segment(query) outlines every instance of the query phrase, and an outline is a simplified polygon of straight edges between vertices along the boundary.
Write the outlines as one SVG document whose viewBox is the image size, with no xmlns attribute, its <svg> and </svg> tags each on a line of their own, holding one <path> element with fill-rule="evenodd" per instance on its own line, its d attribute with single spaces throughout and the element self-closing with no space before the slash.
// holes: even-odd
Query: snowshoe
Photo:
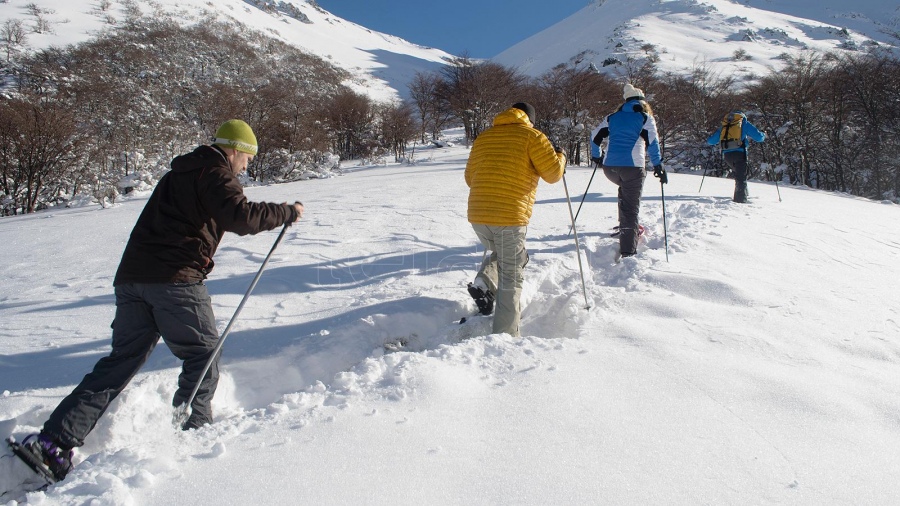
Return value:
<svg viewBox="0 0 900 506">
<path fill-rule="evenodd" d="M 452 342 L 459 342 L 472 337 L 490 335 L 492 331 L 493 318 L 488 315 L 482 315 L 480 312 L 473 315 L 461 318 L 455 326 L 448 332 L 448 339 Z"/>
<path fill-rule="evenodd" d="M 610 235 L 610 237 L 617 237 L 621 234 L 619 226 L 615 226 L 614 228 L 613 226 L 613 231 Z M 642 225 L 638 225 L 638 238 L 643 237 L 645 230 L 645 229 Z"/>
<path fill-rule="evenodd" d="M 33 434 L 26 437 L 20 444 L 11 436 L 7 438 L 7 444 L 13 453 L 37 474 L 45 480 L 48 486 L 64 479 L 72 467 L 71 461 L 73 450 L 63 450 L 47 436 L 43 434 Z"/>
<path fill-rule="evenodd" d="M 384 353 L 391 353 L 405 351 L 409 352 L 420 351 L 423 349 L 421 340 L 416 332 L 403 336 L 393 336 L 389 337 L 383 342 L 382 347 Z"/>
<path fill-rule="evenodd" d="M 408 338 L 400 337 L 387 340 L 383 344 L 384 353 L 388 353 L 402 351 L 409 345 Z"/>
</svg>

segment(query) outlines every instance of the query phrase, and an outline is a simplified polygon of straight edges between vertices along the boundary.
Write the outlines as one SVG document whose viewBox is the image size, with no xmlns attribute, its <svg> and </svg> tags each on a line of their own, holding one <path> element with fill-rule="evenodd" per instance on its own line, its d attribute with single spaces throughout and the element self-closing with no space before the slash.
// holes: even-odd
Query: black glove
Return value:
<svg viewBox="0 0 900 506">
<path fill-rule="evenodd" d="M 602 166 L 604 157 L 602 154 L 600 157 L 591 157 L 591 161 L 595 164 L 596 168 Z"/>
<path fill-rule="evenodd" d="M 662 184 L 667 184 L 668 180 L 667 179 L 667 174 L 662 165 L 660 164 L 654 166 L 654 170 L 653 175 L 658 178 Z"/>
</svg>

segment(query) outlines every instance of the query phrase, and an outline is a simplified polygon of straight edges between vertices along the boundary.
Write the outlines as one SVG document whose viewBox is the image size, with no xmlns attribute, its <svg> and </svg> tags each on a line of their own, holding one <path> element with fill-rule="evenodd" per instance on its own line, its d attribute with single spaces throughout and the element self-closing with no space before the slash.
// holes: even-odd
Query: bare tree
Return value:
<svg viewBox="0 0 900 506">
<path fill-rule="evenodd" d="M 35 19 L 35 23 L 31 30 L 35 33 L 42 34 L 51 31 L 50 23 L 46 16 L 48 14 L 53 12 L 50 10 L 41 8 L 33 2 L 26 5 L 27 12 Z"/>
<path fill-rule="evenodd" d="M 410 97 L 415 106 L 418 117 L 420 128 L 420 136 L 422 144 L 426 142 L 426 132 L 435 132 L 431 126 L 435 121 L 436 112 L 440 107 L 436 94 L 437 89 L 440 79 L 436 74 L 432 73 L 417 72 L 408 86 Z"/>
<path fill-rule="evenodd" d="M 756 84 L 748 88 L 747 98 L 749 102 L 755 104 L 761 113 L 761 124 L 771 137 L 763 145 L 763 150 L 774 164 L 785 168 L 792 183 L 818 187 L 821 174 L 817 173 L 815 161 L 817 141 L 825 136 L 825 123 L 821 112 L 823 108 L 822 98 L 829 65 L 822 56 L 809 52 L 791 56 L 787 56 L 784 68 L 763 78 Z"/>
<path fill-rule="evenodd" d="M 396 162 L 405 161 L 408 142 L 417 136 L 418 131 L 412 106 L 408 103 L 401 104 L 388 104 L 381 107 L 379 113 L 380 136 L 384 145 L 393 153 Z"/>
<path fill-rule="evenodd" d="M 0 164 L 3 192 L 14 201 L 12 214 L 19 212 L 31 213 L 38 209 L 46 185 L 51 185 L 63 175 L 77 155 L 77 142 L 74 113 L 63 103 L 38 97 L 31 97 L 27 100 L 9 100 L 0 102 Z"/>
<path fill-rule="evenodd" d="M 679 165 L 690 168 L 701 167 L 714 169 L 714 173 L 721 174 L 724 168 L 718 148 L 710 149 L 705 142 L 709 134 L 719 126 L 719 122 L 725 113 L 736 108 L 744 108 L 737 97 L 732 78 L 712 71 L 705 63 L 695 64 L 688 76 L 668 74 L 650 80 L 643 89 L 651 100 L 656 119 L 661 146 L 667 163 Z"/>
<path fill-rule="evenodd" d="M 843 191 L 858 194 L 862 191 L 860 168 L 866 157 L 866 130 L 864 115 L 860 114 L 854 104 L 855 99 L 852 72 L 841 64 L 830 71 L 823 88 L 823 120 L 825 124 L 824 137 L 821 141 L 815 162 L 820 167 L 823 177 L 819 187 L 825 189 Z"/>
<path fill-rule="evenodd" d="M 439 90 L 442 84 L 441 76 L 436 72 L 417 73 L 414 77 L 409 86 L 411 98 L 415 106 L 419 121 L 421 142 L 426 143 L 426 134 L 429 134 L 432 140 L 438 139 L 441 133 L 447 126 L 453 118 L 453 113 L 448 107 L 448 103 L 440 98 Z"/>
<path fill-rule="evenodd" d="M 536 89 L 539 96 L 531 100 L 539 111 L 537 126 L 566 151 L 568 161 L 577 165 L 582 162 L 582 151 L 589 152 L 587 147 L 591 128 L 597 124 L 601 116 L 608 113 L 610 102 L 620 88 L 612 79 L 581 59 L 577 58 L 567 64 L 558 65 L 538 78 Z"/>
<path fill-rule="evenodd" d="M 442 80 L 437 89 L 437 95 L 464 125 L 467 140 L 474 140 L 480 132 L 490 126 L 494 116 L 512 105 L 516 100 L 510 98 L 518 96 L 525 81 L 525 77 L 512 69 L 490 62 L 474 62 L 465 55 L 454 60 L 442 70 Z"/>
<path fill-rule="evenodd" d="M 0 29 L 0 43 L 2 43 L 4 51 L 6 55 L 6 61 L 10 62 L 13 56 L 21 51 L 27 40 L 27 34 L 24 26 L 21 20 L 15 19 L 7 19 Z"/>
<path fill-rule="evenodd" d="M 372 135 L 373 123 L 375 118 L 372 101 L 368 97 L 346 89 L 336 94 L 324 108 L 322 122 L 330 136 L 333 149 L 342 159 L 348 159 L 366 157 L 372 154 L 375 143 Z"/>
<path fill-rule="evenodd" d="M 854 56 L 853 54 L 843 57 L 839 66 L 845 76 L 849 91 L 847 98 L 853 102 L 856 109 L 862 117 L 860 124 L 865 142 L 863 151 L 866 155 L 867 169 L 867 182 L 866 195 L 875 198 L 884 198 L 890 190 L 896 197 L 898 188 L 897 183 L 898 174 L 897 161 L 900 151 L 897 106 L 885 108 L 886 98 L 900 96 L 900 86 L 896 81 L 898 76 L 896 60 L 883 55 Z"/>
</svg>

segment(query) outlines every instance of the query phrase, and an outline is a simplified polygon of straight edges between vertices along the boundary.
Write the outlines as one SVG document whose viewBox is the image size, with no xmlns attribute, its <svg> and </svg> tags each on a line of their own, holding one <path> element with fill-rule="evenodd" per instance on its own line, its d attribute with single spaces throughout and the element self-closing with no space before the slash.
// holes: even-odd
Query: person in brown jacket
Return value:
<svg viewBox="0 0 900 506">
<path fill-rule="evenodd" d="M 481 314 L 488 315 L 494 313 L 492 332 L 520 336 L 520 298 L 524 276 L 523 270 L 528 260 L 528 255 L 525 247 L 526 229 L 531 217 L 538 183 L 541 178 L 549 183 L 558 182 L 563 176 L 566 163 L 566 156 L 555 148 L 542 132 L 534 128 L 535 110 L 530 104 L 520 102 L 498 115 L 493 122 L 493 126 L 480 134 L 474 142 L 465 170 L 465 180 L 470 189 L 468 200 L 468 218 L 479 240 L 491 254 L 486 256 L 474 281 L 468 285 L 469 294 L 475 301 Z"/>
<path fill-rule="evenodd" d="M 172 170 L 160 179 L 137 221 L 126 246 L 114 280 L 116 312 L 112 326 L 112 349 L 58 406 L 46 421 L 40 434 L 31 436 L 23 442 L 44 457 L 44 462 L 59 481 L 71 470 L 72 447 L 79 447 L 107 408 L 144 364 L 161 337 L 170 349 L 184 363 L 172 404 L 176 407 L 186 402 L 197 382 L 201 384 L 191 406 L 191 415 L 182 427 L 185 431 L 213 422 L 211 403 L 219 377 L 216 357 L 204 378 L 199 377 L 217 344 L 218 334 L 210 298 L 204 281 L 214 266 L 213 257 L 225 231 L 245 235 L 270 230 L 300 219 L 304 211 L 303 204 L 252 203 L 247 200 L 237 177 L 257 153 L 257 141 L 249 125 L 239 120 L 229 120 L 220 126 L 211 145 L 200 146 L 190 153 L 176 157 L 171 163 Z"/>
</svg>

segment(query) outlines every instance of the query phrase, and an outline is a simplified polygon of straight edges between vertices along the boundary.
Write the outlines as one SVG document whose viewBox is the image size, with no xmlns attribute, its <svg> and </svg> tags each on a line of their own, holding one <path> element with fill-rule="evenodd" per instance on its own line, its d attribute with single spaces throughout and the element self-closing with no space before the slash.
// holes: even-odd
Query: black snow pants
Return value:
<svg viewBox="0 0 900 506">
<path fill-rule="evenodd" d="M 735 189 L 733 198 L 734 202 L 742 203 L 746 203 L 748 198 L 747 181 L 748 176 L 747 171 L 747 156 L 745 151 L 731 151 L 723 154 L 724 159 L 727 164 L 732 170 L 735 182 Z"/>
<path fill-rule="evenodd" d="M 172 405 L 179 406 L 187 401 L 217 343 L 218 335 L 207 287 L 203 284 L 135 284 L 115 286 L 116 312 L 112 327 L 112 352 L 97 362 L 92 372 L 86 375 L 81 382 L 57 407 L 44 425 L 43 431 L 63 446 L 80 447 L 109 405 L 122 391 L 147 360 L 161 337 L 175 356 L 184 361 Z M 203 379 L 192 406 L 192 414 L 184 427 L 196 427 L 212 422 L 211 400 L 215 392 L 219 375 L 217 357 Z"/>
<path fill-rule="evenodd" d="M 618 206 L 620 253 L 624 256 L 630 256 L 636 253 L 639 235 L 638 236 L 639 222 L 638 217 L 643 187 L 646 175 L 644 168 L 638 167 L 611 167 L 603 166 L 605 176 L 612 182 L 618 186 Z"/>
</svg>

